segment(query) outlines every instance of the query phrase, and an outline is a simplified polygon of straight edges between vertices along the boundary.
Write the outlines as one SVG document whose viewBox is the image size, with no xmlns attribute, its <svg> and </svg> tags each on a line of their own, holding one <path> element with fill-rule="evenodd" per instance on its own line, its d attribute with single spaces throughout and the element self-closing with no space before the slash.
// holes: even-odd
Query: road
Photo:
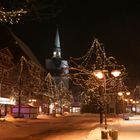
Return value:
<svg viewBox="0 0 140 140">
<path fill-rule="evenodd" d="M 90 130 L 98 126 L 97 119 L 89 117 L 63 117 L 65 118 L 54 119 L 52 123 L 51 122 L 49 130 L 48 128 L 43 131 L 39 134 L 37 134 L 26 137 L 26 139 L 33 140 L 79 140 L 83 137 L 87 135 Z M 34 123 L 33 125 L 35 125 Z"/>
<path fill-rule="evenodd" d="M 4 127 L 7 127 L 7 133 L 6 130 L 0 129 L 0 131 L 1 136 L 0 140 L 44 140 L 81 140 L 81 138 L 87 136 L 90 131 L 98 126 L 99 126 L 99 117 L 97 116 L 67 116 L 63 117 L 62 117 L 43 119 L 28 120 L 24 119 L 19 121 L 15 121 L 9 122 L 11 123 L 6 122 L 3 123 Z M 2 130 L 5 132 L 1 132 Z M 2 135 L 3 133 L 3 137 Z"/>
<path fill-rule="evenodd" d="M 9 121 L 0 121 L 0 140 L 94 140 L 100 140 L 101 138 L 101 130 L 104 128 L 99 126 L 99 116 L 85 116 L 79 115 L 81 116 L 72 116 L 58 117 L 54 118 L 52 117 L 45 119 L 16 119 Z M 130 120 L 124 120 L 117 118 L 108 118 L 108 127 L 109 129 L 118 130 L 118 140 L 140 140 L 140 118 L 139 116 L 137 117 L 133 117 L 132 116 Z"/>
</svg>

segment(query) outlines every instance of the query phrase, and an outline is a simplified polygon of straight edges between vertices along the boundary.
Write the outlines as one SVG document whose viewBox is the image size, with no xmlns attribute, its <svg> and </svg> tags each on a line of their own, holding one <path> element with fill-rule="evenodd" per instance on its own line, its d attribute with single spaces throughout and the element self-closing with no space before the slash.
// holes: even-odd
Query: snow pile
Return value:
<svg viewBox="0 0 140 140">
<path fill-rule="evenodd" d="M 37 117 L 37 119 L 46 119 L 50 118 L 50 116 L 45 114 L 39 114 Z"/>
<path fill-rule="evenodd" d="M 65 116 L 69 116 L 71 114 L 68 112 L 64 112 L 63 115 Z"/>
<path fill-rule="evenodd" d="M 135 116 L 130 116 L 129 119 L 132 120 L 140 120 L 140 115 L 133 115 Z"/>
<path fill-rule="evenodd" d="M 85 114 L 80 114 L 80 116 L 89 117 L 99 117 L 99 114 L 87 113 L 83 113 Z"/>
<path fill-rule="evenodd" d="M 7 114 L 5 117 L 5 120 L 8 121 L 14 121 L 15 119 L 11 114 Z"/>
<path fill-rule="evenodd" d="M 100 140 L 101 138 L 101 134 L 102 128 L 98 127 L 95 129 L 90 131 L 88 136 L 82 138 L 81 140 L 94 140 L 92 139 L 96 140 Z"/>
</svg>

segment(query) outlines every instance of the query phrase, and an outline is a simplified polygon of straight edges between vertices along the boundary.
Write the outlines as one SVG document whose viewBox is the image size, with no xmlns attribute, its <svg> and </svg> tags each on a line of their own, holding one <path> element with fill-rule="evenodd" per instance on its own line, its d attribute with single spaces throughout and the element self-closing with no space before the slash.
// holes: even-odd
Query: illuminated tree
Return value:
<svg viewBox="0 0 140 140">
<path fill-rule="evenodd" d="M 28 61 L 22 56 L 19 63 L 18 62 L 16 72 L 17 78 L 15 95 L 18 99 L 18 115 L 20 118 L 20 111 L 21 105 L 22 103 L 25 104 L 29 102 L 29 99 L 35 98 L 36 99 L 43 95 L 44 87 L 44 71 L 36 64 L 28 60 Z M 18 88 L 18 92 L 17 90 Z"/>
<path fill-rule="evenodd" d="M 13 23 L 18 23 L 20 21 L 21 17 L 26 16 L 26 19 L 35 20 L 39 20 L 37 21 L 49 19 L 51 18 L 54 18 L 62 11 L 64 2 L 62 1 L 53 0 L 49 1 L 43 0 L 1 0 L 0 5 L 0 21 L 6 23 L 15 24 Z"/>
<path fill-rule="evenodd" d="M 49 98 L 49 106 L 52 103 L 54 105 L 54 109 L 56 112 L 56 105 L 55 107 L 56 103 L 59 109 L 60 107 L 60 112 L 62 115 L 63 111 L 63 106 L 70 106 L 71 101 L 72 97 L 70 92 L 66 87 L 62 81 L 59 82 L 58 85 L 56 83 L 54 79 L 51 75 L 52 74 L 48 73 L 45 80 L 46 82 L 46 96 L 50 97 Z"/>
<path fill-rule="evenodd" d="M 57 89 L 56 84 L 53 78 L 50 73 L 48 73 L 45 79 L 46 91 L 45 89 L 46 93 L 45 91 L 46 96 L 48 96 L 48 109 L 50 105 L 52 103 L 54 107 L 54 111 L 56 112 L 55 103 L 57 99 Z M 48 112 L 49 114 L 49 111 Z"/>
<path fill-rule="evenodd" d="M 57 99 L 59 103 L 61 111 L 60 109 L 60 113 L 62 114 L 63 112 L 63 107 L 67 106 L 68 108 L 70 106 L 72 101 L 72 97 L 71 93 L 66 87 L 63 81 L 59 82 L 59 83 L 57 87 L 58 88 Z"/>
<path fill-rule="evenodd" d="M 109 102 L 111 93 L 112 94 L 116 94 L 116 90 L 118 86 L 118 80 L 123 80 L 126 76 L 127 74 L 124 65 L 119 65 L 114 57 L 110 56 L 111 57 L 107 57 L 104 47 L 97 39 L 94 39 L 93 43 L 91 47 L 87 53 L 83 56 L 78 58 L 70 58 L 70 62 L 72 67 L 70 67 L 70 72 L 69 76 L 76 85 L 80 85 L 83 91 L 81 94 L 81 104 L 84 105 L 91 105 L 91 103 L 96 105 L 96 107 L 104 106 L 105 101 L 106 102 Z M 107 93 L 106 97 L 103 97 L 102 94 L 104 91 L 103 85 L 103 81 L 98 79 L 94 74 L 95 70 L 96 71 L 99 70 L 103 71 L 106 75 L 106 93 Z M 112 70 L 116 70 L 114 69 L 119 69 L 121 72 L 121 76 L 120 74 L 119 79 L 115 78 L 110 74 Z"/>
<path fill-rule="evenodd" d="M 0 2 L 0 20 L 1 22 L 13 24 L 14 23 L 18 23 L 21 17 L 22 16 L 26 14 L 27 14 L 27 10 L 24 9 L 26 8 L 22 5 L 18 6 L 17 4 L 15 7 L 13 3 L 15 3 L 14 0 L 12 1 L 13 0 L 5 1 L 4 0 Z"/>
</svg>

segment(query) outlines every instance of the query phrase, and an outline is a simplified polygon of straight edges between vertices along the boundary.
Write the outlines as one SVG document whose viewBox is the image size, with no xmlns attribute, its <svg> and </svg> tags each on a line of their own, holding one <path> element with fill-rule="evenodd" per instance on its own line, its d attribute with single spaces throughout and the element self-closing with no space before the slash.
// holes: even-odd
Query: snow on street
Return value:
<svg viewBox="0 0 140 140">
<path fill-rule="evenodd" d="M 118 130 L 118 140 L 140 140 L 140 116 L 134 116 L 130 118 L 130 120 L 115 119 L 117 120 L 113 122 L 108 124 L 108 130 Z M 96 129 L 90 131 L 88 135 L 81 140 L 93 140 L 94 137 L 94 140 L 101 140 L 101 131 L 105 129 L 102 127 L 99 127 L 95 128 Z M 109 140 L 112 140 L 110 139 L 112 138 L 108 137 Z"/>
<path fill-rule="evenodd" d="M 38 119 L 13 119 L 6 121 L 0 121 L 0 140 L 45 140 L 81 140 L 82 137 L 86 136 L 91 129 L 93 129 L 98 126 L 99 121 L 99 117 L 98 115 L 92 116 L 94 115 L 89 116 L 85 116 L 81 115 L 79 116 L 68 116 L 62 117 L 64 116 L 53 118 L 55 117 L 50 117 L 46 116 L 44 119 L 43 117 Z"/>
<path fill-rule="evenodd" d="M 78 116 L 68 116 L 62 117 L 64 116 L 53 118 L 55 117 L 50 117 L 46 116 L 45 118 L 35 119 L 13 119 L 6 121 L 0 121 L 0 140 L 52 140 L 101 140 L 101 131 L 105 129 L 99 125 L 99 116 L 97 115 L 89 115 L 83 116 L 85 115 L 80 115 Z M 108 129 L 114 130 L 118 130 L 118 140 L 140 140 L 140 121 L 139 117 L 135 116 L 130 118 L 130 120 L 123 120 L 119 118 L 108 119 Z"/>
</svg>

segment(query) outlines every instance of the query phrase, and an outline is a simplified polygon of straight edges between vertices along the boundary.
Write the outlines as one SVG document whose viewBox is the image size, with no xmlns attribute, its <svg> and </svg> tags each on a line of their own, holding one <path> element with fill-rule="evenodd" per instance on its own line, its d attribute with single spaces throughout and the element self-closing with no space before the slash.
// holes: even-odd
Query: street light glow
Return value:
<svg viewBox="0 0 140 140">
<path fill-rule="evenodd" d="M 118 92 L 118 95 L 121 96 L 124 94 L 122 92 Z"/>
<path fill-rule="evenodd" d="M 125 99 L 125 102 L 128 102 L 128 99 Z"/>
<path fill-rule="evenodd" d="M 126 95 L 130 95 L 131 93 L 130 92 L 126 92 Z"/>
<path fill-rule="evenodd" d="M 98 79 L 102 79 L 104 76 L 103 72 L 99 71 L 95 71 L 94 74 Z"/>
<path fill-rule="evenodd" d="M 114 70 L 110 73 L 115 77 L 116 77 L 120 76 L 121 72 L 122 71 L 116 70 Z"/>
<path fill-rule="evenodd" d="M 126 94 L 128 97 L 131 93 L 128 91 L 126 92 L 118 92 L 118 95 L 121 96 L 124 94 Z"/>
<path fill-rule="evenodd" d="M 134 105 L 136 102 L 137 101 L 133 101 Z"/>
</svg>

